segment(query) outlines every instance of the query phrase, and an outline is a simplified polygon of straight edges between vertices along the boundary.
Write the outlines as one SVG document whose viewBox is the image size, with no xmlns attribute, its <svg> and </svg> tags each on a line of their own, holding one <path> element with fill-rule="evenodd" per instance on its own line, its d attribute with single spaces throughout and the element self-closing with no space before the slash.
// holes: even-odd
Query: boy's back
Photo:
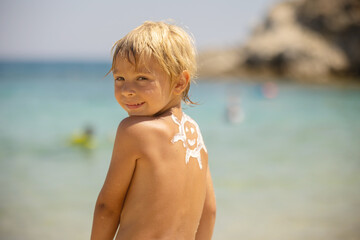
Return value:
<svg viewBox="0 0 360 240">
<path fill-rule="evenodd" d="M 174 116 L 169 115 L 160 118 L 140 117 L 131 117 L 124 120 L 119 127 L 119 134 L 123 131 L 128 132 L 118 138 L 127 137 L 127 141 L 131 141 L 135 146 L 127 146 L 128 151 L 137 151 L 137 158 L 129 161 L 136 161 L 130 185 L 124 201 L 117 238 L 118 239 L 194 239 L 196 233 L 203 208 L 206 190 L 207 154 L 204 148 L 200 148 L 200 159 L 190 157 L 190 161 L 186 164 L 186 157 L 187 151 L 194 150 L 201 135 L 193 124 L 187 120 L 186 127 L 189 132 L 185 132 L 186 144 L 189 148 L 184 148 L 184 141 L 173 142 L 174 138 L 179 132 L 179 125 L 174 120 Z"/>
</svg>

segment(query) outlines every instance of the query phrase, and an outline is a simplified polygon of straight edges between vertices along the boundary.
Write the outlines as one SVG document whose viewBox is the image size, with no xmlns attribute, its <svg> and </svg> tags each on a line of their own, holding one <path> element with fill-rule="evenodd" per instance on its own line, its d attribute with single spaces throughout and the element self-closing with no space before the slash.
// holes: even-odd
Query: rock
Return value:
<svg viewBox="0 0 360 240">
<path fill-rule="evenodd" d="M 226 50 L 222 49 L 218 49 L 216 50 L 210 50 L 202 52 L 199 56 L 199 72 L 200 76 L 220 76 L 229 73 L 232 75 L 232 73 L 235 69 L 234 68 L 238 65 L 241 60 L 242 55 L 239 49 L 230 49 Z"/>
<path fill-rule="evenodd" d="M 297 10 L 297 19 L 299 23 L 311 30 L 321 34 L 324 38 L 343 51 L 348 60 L 348 68 L 342 70 L 360 76 L 360 0 L 338 0 L 334 1 L 322 0 L 312 0 L 310 1 L 306 1 L 302 4 L 301 4 Z"/>
<path fill-rule="evenodd" d="M 199 57 L 199 63 L 200 76 L 206 76 L 231 75 L 235 76 L 260 75 L 295 78 L 300 79 L 328 79 L 335 76 L 348 75 L 360 76 L 360 25 L 360 0 L 339 0 L 335 1 L 321 0 L 298 0 L 280 3 L 272 8 L 263 22 L 255 28 L 249 39 L 243 45 L 233 49 L 221 50 L 201 53 Z"/>
</svg>

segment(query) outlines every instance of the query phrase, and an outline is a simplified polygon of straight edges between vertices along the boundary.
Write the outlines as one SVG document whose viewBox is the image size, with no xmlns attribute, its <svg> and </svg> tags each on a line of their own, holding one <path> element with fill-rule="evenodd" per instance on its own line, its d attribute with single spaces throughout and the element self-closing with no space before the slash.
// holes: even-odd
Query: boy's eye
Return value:
<svg viewBox="0 0 360 240">
<path fill-rule="evenodd" d="M 122 77 L 119 77 L 115 78 L 115 81 L 123 81 L 125 79 Z"/>
<path fill-rule="evenodd" d="M 148 80 L 148 78 L 141 76 L 137 78 L 139 79 L 137 80 Z"/>
</svg>

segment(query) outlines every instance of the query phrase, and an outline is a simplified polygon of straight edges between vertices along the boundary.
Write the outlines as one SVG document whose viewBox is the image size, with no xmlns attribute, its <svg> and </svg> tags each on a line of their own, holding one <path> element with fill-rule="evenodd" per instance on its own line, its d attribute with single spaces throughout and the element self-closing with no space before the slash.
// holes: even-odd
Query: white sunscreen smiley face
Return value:
<svg viewBox="0 0 360 240">
<path fill-rule="evenodd" d="M 178 141 L 182 141 L 185 149 L 186 147 L 186 154 L 185 161 L 187 165 L 191 157 L 196 158 L 198 162 L 200 169 L 202 169 L 201 154 L 201 149 L 204 149 L 205 152 L 207 152 L 199 127 L 196 122 L 187 115 L 184 112 L 180 122 L 173 114 L 172 117 L 173 121 L 179 126 L 179 133 L 175 134 L 175 135 L 171 142 L 174 143 Z"/>
</svg>

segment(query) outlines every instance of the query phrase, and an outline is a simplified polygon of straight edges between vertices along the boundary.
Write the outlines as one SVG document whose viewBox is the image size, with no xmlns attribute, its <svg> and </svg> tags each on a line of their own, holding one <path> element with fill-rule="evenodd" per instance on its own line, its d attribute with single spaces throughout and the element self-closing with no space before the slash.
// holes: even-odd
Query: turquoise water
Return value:
<svg viewBox="0 0 360 240">
<path fill-rule="evenodd" d="M 218 212 L 214 235 L 214 240 L 235 239 L 360 239 L 360 217 L 360 89 L 339 87 L 312 87 L 283 82 L 277 84 L 277 97 L 272 99 L 265 98 L 260 84 L 244 81 L 228 82 L 214 79 L 210 81 L 200 81 L 192 87 L 190 96 L 201 105 L 194 107 L 186 107 L 185 111 L 199 122 L 210 156 L 210 164 L 217 198 Z M 50 64 L 32 63 L 0 63 L 0 70 L 0 239 L 89 239 L 94 204 L 104 179 L 110 159 L 115 131 L 118 124 L 126 115 L 114 99 L 111 77 L 103 78 L 110 65 L 93 63 L 54 63 Z M 92 125 L 97 148 L 83 149 L 69 144 L 72 135 L 82 130 L 87 125 Z M 230 94 L 240 99 L 237 105 L 244 117 L 241 123 L 229 123 L 225 116 Z"/>
</svg>

